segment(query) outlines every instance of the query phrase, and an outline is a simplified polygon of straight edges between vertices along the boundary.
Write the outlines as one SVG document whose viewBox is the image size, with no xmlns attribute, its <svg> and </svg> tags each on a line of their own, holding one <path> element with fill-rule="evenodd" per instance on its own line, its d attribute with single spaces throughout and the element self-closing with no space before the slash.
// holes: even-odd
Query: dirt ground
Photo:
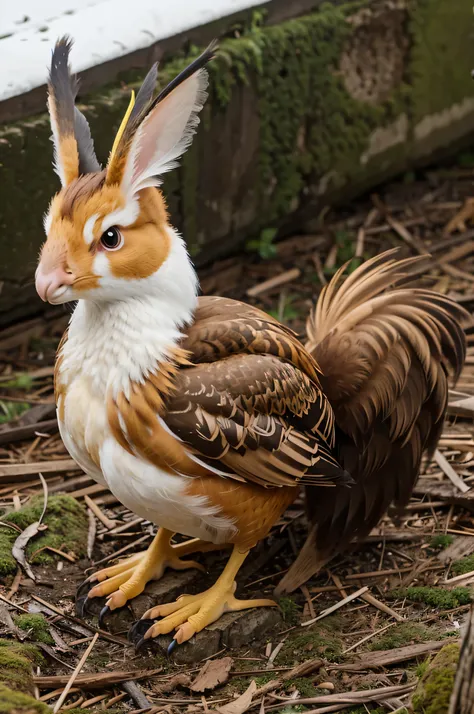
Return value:
<svg viewBox="0 0 474 714">
<path fill-rule="evenodd" d="M 468 356 L 463 374 L 450 395 L 449 415 L 434 462 L 428 464 L 406 509 L 389 513 L 367 539 L 338 558 L 291 597 L 281 598 L 280 607 L 229 615 L 166 657 L 167 637 L 138 653 L 126 638 L 130 626 L 150 605 L 173 600 L 179 593 L 201 591 L 222 571 L 226 551 L 198 556 L 206 571 L 169 572 L 126 608 L 107 617 L 98 629 L 98 602 L 82 621 L 74 612 L 74 593 L 88 572 L 118 553 L 130 554 L 147 547 L 153 532 L 151 525 L 129 512 L 107 491 L 73 467 L 57 433 L 52 392 L 52 367 L 57 343 L 69 316 L 61 307 L 0 332 L 0 637 L 0 682 L 14 685 L 15 677 L 7 677 L 6 643 L 36 643 L 43 657 L 34 661 L 30 694 L 54 708 L 84 655 L 88 654 L 63 703 L 60 711 L 187 712 L 220 711 L 225 714 L 302 711 L 401 712 L 407 706 L 434 714 L 446 711 L 459 650 L 445 645 L 458 642 L 468 621 L 474 578 L 474 432 L 474 332 L 467 326 Z M 325 211 L 315 217 L 311 231 L 276 242 L 270 228 L 248 244 L 246 252 L 201 271 L 202 293 L 226 295 L 248 301 L 273 313 L 303 336 L 305 316 L 322 286 L 346 260 L 351 270 L 359 261 L 396 245 L 402 255 L 430 252 L 431 257 L 413 279 L 451 296 L 471 310 L 474 300 L 474 232 L 468 222 L 447 234 L 445 227 L 474 191 L 474 156 L 463 154 L 455 164 L 407 176 L 342 209 Z M 302 499 L 290 508 L 265 542 L 255 549 L 240 574 L 237 595 L 268 598 L 305 538 L 305 519 Z M 26 527 L 41 516 L 44 488 L 47 493 L 46 530 L 33 535 L 26 549 L 26 571 L 11 558 L 11 545 Z M 432 658 L 442 650 L 444 659 L 434 683 L 429 680 Z M 417 682 L 435 689 L 436 709 L 431 706 Z"/>
</svg>

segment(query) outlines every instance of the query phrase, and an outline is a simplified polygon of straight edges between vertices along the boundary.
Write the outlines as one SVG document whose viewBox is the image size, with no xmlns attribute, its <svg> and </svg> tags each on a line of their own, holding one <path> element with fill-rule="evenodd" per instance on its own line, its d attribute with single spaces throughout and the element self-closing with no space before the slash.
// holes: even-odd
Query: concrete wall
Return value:
<svg viewBox="0 0 474 714">
<path fill-rule="evenodd" d="M 472 140 L 474 125 L 474 86 L 469 73 L 474 66 L 472 0 L 362 0 L 358 2 L 320 4 L 315 11 L 275 24 L 265 24 L 265 13 L 253 10 L 232 27 L 232 39 L 222 39 L 220 54 L 210 66 L 211 93 L 197 138 L 179 168 L 167 177 L 165 188 L 173 222 L 183 233 L 198 264 L 237 249 L 239 243 L 272 225 L 284 232 L 301 229 L 323 204 L 351 197 L 416 164 L 426 163 Z M 40 307 L 31 288 L 26 285 L 33 275 L 37 253 L 43 238 L 41 217 L 58 185 L 51 167 L 50 128 L 45 114 L 0 127 L 0 282 L 0 324 Z M 90 122 L 99 157 L 105 160 L 128 101 L 130 87 L 140 82 L 128 72 L 125 89 L 117 82 L 80 99 Z M 161 82 L 167 82 L 198 50 L 194 49 L 176 54 L 161 65 Z"/>
</svg>

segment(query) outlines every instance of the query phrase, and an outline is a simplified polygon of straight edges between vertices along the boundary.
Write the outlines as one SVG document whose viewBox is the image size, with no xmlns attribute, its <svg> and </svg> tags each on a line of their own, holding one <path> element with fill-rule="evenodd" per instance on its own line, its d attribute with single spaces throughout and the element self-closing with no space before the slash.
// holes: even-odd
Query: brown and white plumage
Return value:
<svg viewBox="0 0 474 714">
<path fill-rule="evenodd" d="M 204 66 L 214 55 L 214 44 L 153 99 L 156 68 L 151 69 L 134 103 L 133 97 L 104 170 L 86 174 L 80 155 L 93 152 L 87 125 L 79 130 L 72 120 L 75 83 L 68 71 L 69 42 L 62 40 L 55 51 L 51 75 L 50 106 L 57 160 L 63 185 L 51 204 L 45 224 L 48 236 L 41 255 L 36 278 L 39 295 L 53 304 L 79 300 L 58 353 L 55 376 L 60 431 L 67 449 L 85 471 L 108 487 L 129 509 L 161 527 L 149 551 L 98 573 L 89 597 L 108 595 L 108 607 L 119 607 L 143 590 L 149 578 L 160 577 L 165 567 L 195 567 L 194 562 L 181 561 L 181 555 L 215 546 L 234 545 L 230 561 L 214 586 L 206 593 L 153 609 L 148 617 L 165 616 L 146 631 L 146 638 L 175 629 L 179 643 L 216 619 L 225 610 L 272 604 L 266 601 L 237 601 L 233 594 L 235 576 L 248 551 L 267 533 L 304 486 L 312 529 L 308 542 L 281 587 L 292 589 L 356 537 L 367 533 L 391 503 L 407 500 L 418 473 L 423 452 L 435 447 L 446 409 L 448 368 L 457 376 L 464 360 L 463 311 L 447 298 L 425 290 L 405 288 L 399 284 L 413 260 L 398 261 L 389 253 L 367 262 L 342 282 L 341 270 L 323 292 L 308 323 L 308 344 L 304 347 L 292 331 L 253 306 L 218 297 L 197 297 L 197 279 L 181 238 L 169 224 L 164 200 L 158 188 L 162 173 L 169 170 L 190 143 L 205 96 L 207 78 Z M 169 544 L 174 531 L 197 539 L 179 547 Z"/>
</svg>

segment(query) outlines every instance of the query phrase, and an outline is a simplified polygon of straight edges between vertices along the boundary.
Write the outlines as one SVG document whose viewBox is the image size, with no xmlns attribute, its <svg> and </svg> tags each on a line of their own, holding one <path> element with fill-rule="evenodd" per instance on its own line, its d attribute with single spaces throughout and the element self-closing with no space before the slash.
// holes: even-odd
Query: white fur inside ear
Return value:
<svg viewBox="0 0 474 714">
<path fill-rule="evenodd" d="M 199 113 L 203 106 L 207 97 L 208 74 L 205 69 L 201 68 L 177 87 L 151 111 L 138 130 L 132 142 L 122 183 L 122 188 L 127 196 L 133 195 L 147 187 L 160 185 L 161 181 L 158 177 L 177 166 L 177 159 L 184 153 L 191 143 L 199 122 Z"/>
</svg>

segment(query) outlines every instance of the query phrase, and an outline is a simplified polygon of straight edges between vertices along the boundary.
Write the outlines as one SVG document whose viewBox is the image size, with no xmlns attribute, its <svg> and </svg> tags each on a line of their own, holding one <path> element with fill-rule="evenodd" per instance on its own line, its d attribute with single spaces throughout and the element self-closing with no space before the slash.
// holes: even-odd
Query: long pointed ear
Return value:
<svg viewBox="0 0 474 714">
<path fill-rule="evenodd" d="M 84 116 L 74 105 L 78 84 L 76 78 L 71 75 L 68 63 L 70 50 L 72 45 L 71 39 L 65 36 L 58 41 L 53 52 L 48 84 L 48 105 L 53 135 L 55 169 L 59 176 L 63 187 L 82 174 L 101 170 L 96 157 L 88 123 Z"/>
<path fill-rule="evenodd" d="M 204 53 L 168 84 L 154 100 L 146 101 L 150 89 L 151 79 L 149 73 L 137 97 L 137 102 L 129 108 L 130 116 L 122 125 L 109 161 L 106 182 L 110 184 L 119 184 L 127 196 L 132 196 L 144 188 L 161 184 L 160 176 L 177 165 L 177 159 L 188 149 L 199 122 L 199 113 L 207 97 L 208 76 L 204 66 L 215 55 L 216 43 L 212 42 Z"/>
</svg>

